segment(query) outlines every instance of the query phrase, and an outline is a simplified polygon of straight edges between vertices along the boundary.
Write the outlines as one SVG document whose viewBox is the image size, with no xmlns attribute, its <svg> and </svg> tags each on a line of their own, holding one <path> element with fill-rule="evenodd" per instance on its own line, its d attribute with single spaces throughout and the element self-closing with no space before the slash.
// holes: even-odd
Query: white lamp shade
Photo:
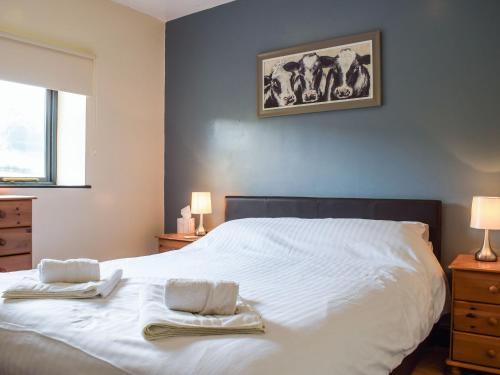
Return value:
<svg viewBox="0 0 500 375">
<path fill-rule="evenodd" d="M 500 230 L 500 197 L 489 197 L 477 196 L 473 197 L 471 213 L 471 227 L 474 228 L 479 229 Z"/>
<path fill-rule="evenodd" d="M 193 192 L 191 202 L 191 212 L 195 214 L 208 214 L 212 213 L 211 200 L 211 196 L 210 192 Z"/>
</svg>

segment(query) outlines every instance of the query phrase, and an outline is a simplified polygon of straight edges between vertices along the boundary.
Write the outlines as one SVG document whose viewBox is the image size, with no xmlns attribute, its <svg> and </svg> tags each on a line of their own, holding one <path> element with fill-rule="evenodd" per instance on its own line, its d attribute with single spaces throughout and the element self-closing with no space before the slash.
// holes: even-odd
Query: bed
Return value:
<svg viewBox="0 0 500 375">
<path fill-rule="evenodd" d="M 245 375 L 268 374 L 408 374 L 413 365 L 420 343 L 424 341 L 442 312 L 446 290 L 444 274 L 439 265 L 441 204 L 437 201 L 411 200 L 349 199 L 272 197 L 226 197 L 226 222 L 201 239 L 179 251 L 143 257 L 113 260 L 102 264 L 104 273 L 120 267 L 124 270 L 124 279 L 108 299 L 86 300 L 0 301 L 0 374 L 166 374 L 171 375 L 240 374 Z M 149 283 L 162 283 L 167 277 L 195 277 L 233 279 L 240 282 L 242 297 L 257 308 L 266 322 L 266 334 L 258 335 L 168 339 L 155 342 L 143 340 L 138 325 L 138 289 Z M 0 274 L 0 291 L 13 281 L 35 271 Z M 378 219 L 370 221 L 355 219 Z"/>
<path fill-rule="evenodd" d="M 225 216 L 226 220 L 232 220 L 250 217 L 283 217 L 318 218 L 357 218 L 377 220 L 413 221 L 425 223 L 429 226 L 429 240 L 433 246 L 433 252 L 437 260 L 441 260 L 441 213 L 442 205 L 440 200 L 385 199 L 345 198 L 318 198 L 296 197 L 271 197 L 229 196 L 226 199 Z M 390 375 L 402 375 L 411 374 L 421 356 L 429 340 L 423 340 L 420 345 L 407 356 L 397 368 L 392 371 Z"/>
</svg>

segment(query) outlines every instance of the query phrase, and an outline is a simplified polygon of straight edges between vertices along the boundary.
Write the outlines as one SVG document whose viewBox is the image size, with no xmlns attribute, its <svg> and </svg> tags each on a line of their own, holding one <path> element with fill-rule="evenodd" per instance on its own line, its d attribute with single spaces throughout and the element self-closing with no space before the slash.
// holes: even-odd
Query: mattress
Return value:
<svg viewBox="0 0 500 375">
<path fill-rule="evenodd" d="M 117 268 L 124 269 L 124 279 L 108 298 L 87 300 L 0 300 L 0 374 L 163 374 L 176 375 L 241 374 L 245 375 L 268 374 L 388 374 L 427 336 L 443 310 L 446 293 L 444 273 L 424 236 L 422 224 L 352 219 L 283 219 L 246 219 L 230 221 L 218 227 L 208 235 L 181 250 L 144 257 L 120 259 L 102 263 L 104 273 Z M 219 337 L 180 337 L 151 342 L 142 337 L 138 319 L 139 309 L 139 290 L 146 284 L 161 284 L 171 277 L 180 277 L 234 280 L 240 282 L 240 295 L 260 312 L 266 322 L 266 333 L 262 335 L 231 335 Z M 0 290 L 31 271 L 0 274 Z"/>
</svg>

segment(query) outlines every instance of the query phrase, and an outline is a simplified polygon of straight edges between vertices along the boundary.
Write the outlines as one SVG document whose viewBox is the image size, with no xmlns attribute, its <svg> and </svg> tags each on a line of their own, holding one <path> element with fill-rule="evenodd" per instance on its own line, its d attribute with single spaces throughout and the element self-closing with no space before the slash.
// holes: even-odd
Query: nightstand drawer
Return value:
<svg viewBox="0 0 500 375">
<path fill-rule="evenodd" d="M 469 302 L 457 301 L 454 304 L 453 327 L 455 330 L 479 334 L 484 334 L 494 336 L 500 336 L 500 306 Z"/>
<path fill-rule="evenodd" d="M 7 229 L 0 229 L 0 256 L 9 255 L 19 254 L 31 252 L 32 243 L 31 236 L 31 228 L 9 228 Z"/>
<path fill-rule="evenodd" d="M 32 214 L 32 204 L 30 200 L 26 200 L 22 201 L 5 201 L 0 203 L 0 228 L 16 227 L 25 226 L 31 226 L 32 222 L 31 216 Z"/>
<path fill-rule="evenodd" d="M 454 276 L 455 299 L 460 300 L 482 302 L 493 304 L 500 304 L 500 274 L 489 272 L 459 271 L 455 271 Z"/>
<path fill-rule="evenodd" d="M 172 240 L 164 240 L 160 239 L 159 242 L 159 251 L 162 252 L 177 250 L 182 248 L 185 246 L 190 244 L 189 242 L 185 242 Z"/>
<path fill-rule="evenodd" d="M 200 238 L 190 234 L 166 233 L 168 234 L 162 234 L 157 236 L 158 240 L 158 248 L 159 252 L 165 252 L 174 250 L 178 250 L 194 242 Z"/>
<path fill-rule="evenodd" d="M 497 338 L 467 333 L 453 332 L 453 360 L 461 361 L 475 364 L 497 368 L 500 367 L 500 342 Z"/>
<path fill-rule="evenodd" d="M 21 255 L 17 255 L 0 257 L 0 272 L 9 272 L 23 270 L 27 270 L 32 268 L 32 254 L 23 254 Z"/>
</svg>

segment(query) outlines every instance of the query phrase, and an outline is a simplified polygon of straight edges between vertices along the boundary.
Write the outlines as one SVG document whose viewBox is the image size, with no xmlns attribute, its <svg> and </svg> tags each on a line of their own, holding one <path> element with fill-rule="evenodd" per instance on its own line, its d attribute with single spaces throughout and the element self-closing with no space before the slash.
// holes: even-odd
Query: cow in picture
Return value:
<svg viewBox="0 0 500 375">
<path fill-rule="evenodd" d="M 365 65 L 371 64 L 371 56 L 367 55 L 361 56 L 348 47 L 340 51 L 338 55 L 334 57 L 330 57 L 326 56 L 322 58 L 324 67 L 330 67 L 327 77 L 326 91 L 327 100 L 337 100 L 368 97 L 370 90 L 370 75 Z"/>
<path fill-rule="evenodd" d="M 316 53 L 310 53 L 302 56 L 302 57 L 298 62 L 292 61 L 284 65 L 284 69 L 293 73 L 292 81 L 294 92 L 297 98 L 296 104 L 311 103 L 321 101 L 323 101 L 326 87 L 326 76 L 323 71 L 323 65 L 322 58 Z"/>
<path fill-rule="evenodd" d="M 284 69 L 283 64 L 279 63 L 274 66 L 271 74 L 264 76 L 264 108 L 272 108 L 293 105 L 297 100 L 297 98 L 292 87 L 292 81 L 293 73 Z"/>
</svg>

